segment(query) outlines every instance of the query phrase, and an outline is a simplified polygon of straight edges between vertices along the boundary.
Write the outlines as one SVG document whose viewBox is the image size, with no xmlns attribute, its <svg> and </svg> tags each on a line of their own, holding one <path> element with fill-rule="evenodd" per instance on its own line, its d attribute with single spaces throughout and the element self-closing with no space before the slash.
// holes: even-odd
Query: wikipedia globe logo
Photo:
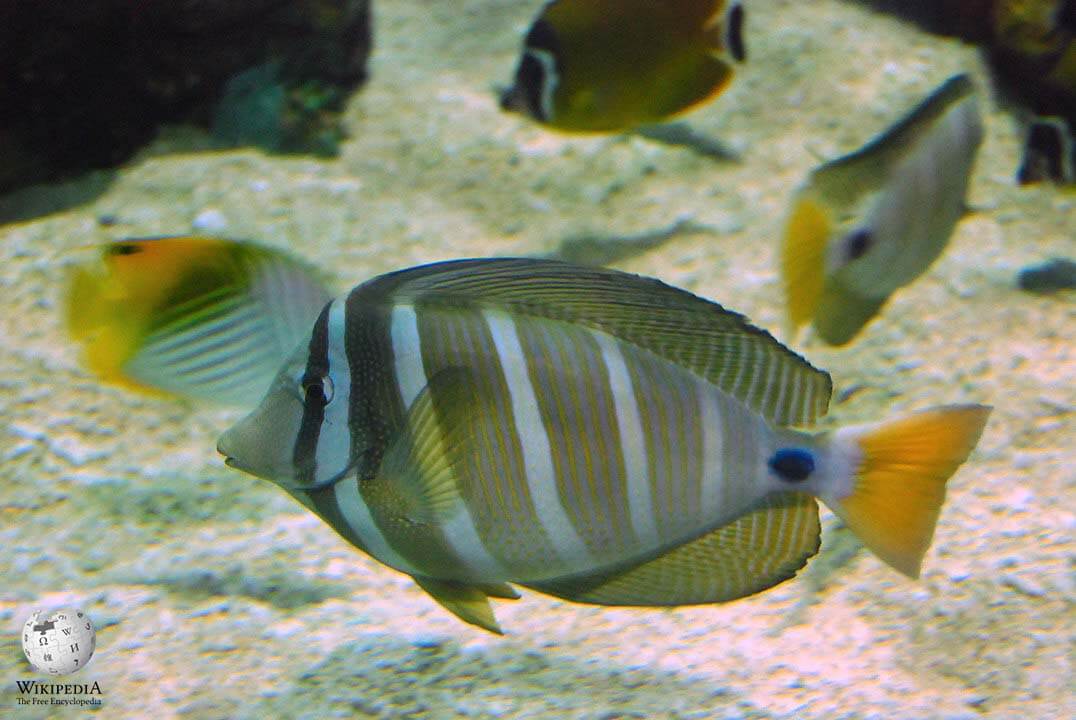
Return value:
<svg viewBox="0 0 1076 720">
<path fill-rule="evenodd" d="M 52 611 L 40 610 L 33 613 L 24 625 L 22 642 L 25 655 L 35 670 L 52 675 L 66 675 L 76 672 L 87 664 L 94 652 L 96 639 L 96 633 L 92 621 L 79 609 L 61 608 Z"/>
</svg>

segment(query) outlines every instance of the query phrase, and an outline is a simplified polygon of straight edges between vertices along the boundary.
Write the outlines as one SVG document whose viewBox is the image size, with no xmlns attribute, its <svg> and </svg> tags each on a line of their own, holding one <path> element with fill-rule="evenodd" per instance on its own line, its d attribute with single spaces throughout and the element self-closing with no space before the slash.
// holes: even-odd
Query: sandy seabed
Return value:
<svg viewBox="0 0 1076 720">
<path fill-rule="evenodd" d="M 193 131 L 170 130 L 86 204 L 0 228 L 0 286 L 4 299 L 0 352 L 0 716 L 184 717 L 877 718 L 1073 718 L 1074 576 L 1074 296 L 1035 296 L 1014 289 L 1017 270 L 1076 248 L 1076 196 L 1050 187 L 1017 188 L 1012 180 L 1021 137 L 1012 119 L 984 92 L 986 135 L 971 186 L 972 215 L 958 227 L 947 253 L 915 284 L 899 292 L 858 341 L 842 350 L 807 341 L 796 348 L 833 375 L 837 392 L 827 425 L 863 421 L 939 403 L 983 401 L 996 407 L 978 450 L 955 476 L 921 580 L 909 581 L 870 557 L 826 512 L 822 551 L 796 579 L 759 596 L 726 605 L 668 610 L 603 609 L 568 604 L 533 593 L 495 608 L 508 636 L 494 637 L 451 618 L 404 577 L 363 556 L 272 485 L 226 469 L 214 451 L 215 438 L 238 413 L 142 396 L 101 385 L 81 369 L 59 313 L 72 249 L 120 237 L 205 231 L 286 247 L 333 273 L 341 290 L 383 271 L 451 257 L 547 254 L 577 235 L 633 235 L 689 219 L 695 229 L 616 267 L 655 276 L 736 309 L 777 334 L 783 315 L 774 252 L 791 191 L 819 161 L 857 148 L 954 72 L 970 71 L 983 88 L 989 85 L 977 51 L 844 2 L 754 1 L 748 7 L 749 60 L 722 97 L 686 118 L 696 131 L 719 139 L 742 159 L 725 163 L 639 138 L 565 138 L 497 110 L 493 86 L 507 81 L 537 2 L 385 0 L 375 7 L 377 44 L 370 83 L 348 106 L 349 140 L 337 161 L 268 157 L 256 151 L 209 152 L 209 140 Z M 35 677 L 18 648 L 22 623 L 34 608 L 63 604 L 82 606 L 98 624 L 97 656 L 75 679 L 102 686 L 101 708 L 18 706 L 15 680 Z M 19 202 L 61 205 L 104 184 L 99 175 L 17 196 Z"/>
</svg>

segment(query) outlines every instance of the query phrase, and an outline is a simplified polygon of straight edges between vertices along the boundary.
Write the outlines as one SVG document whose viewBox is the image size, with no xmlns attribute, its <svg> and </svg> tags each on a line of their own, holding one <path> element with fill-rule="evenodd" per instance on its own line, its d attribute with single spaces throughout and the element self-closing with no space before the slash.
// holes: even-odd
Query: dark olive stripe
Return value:
<svg viewBox="0 0 1076 720">
<path fill-rule="evenodd" d="M 324 411 L 327 400 L 321 389 L 320 379 L 326 375 L 329 369 L 328 352 L 328 321 L 331 302 L 325 306 L 315 322 L 309 345 L 307 364 L 301 384 L 304 388 L 310 388 L 304 395 L 303 414 L 293 453 L 293 462 L 299 484 L 309 486 L 315 484 L 317 446 L 324 417 Z"/>
<path fill-rule="evenodd" d="M 695 381 L 688 373 L 679 372 L 667 363 L 645 351 L 626 352 L 626 360 L 642 419 L 648 459 L 655 524 L 660 538 L 670 542 L 681 537 L 686 529 L 696 527 L 701 520 L 698 515 L 701 501 L 703 444 L 699 402 L 693 385 Z"/>
<path fill-rule="evenodd" d="M 384 288 L 375 282 L 361 286 L 353 291 L 346 300 L 345 316 L 346 320 L 345 343 L 351 381 L 348 424 L 351 431 L 351 457 L 357 462 L 359 480 L 366 480 L 375 476 L 387 446 L 404 422 L 405 410 L 395 377 L 390 335 L 390 309 L 382 292 Z"/>
</svg>

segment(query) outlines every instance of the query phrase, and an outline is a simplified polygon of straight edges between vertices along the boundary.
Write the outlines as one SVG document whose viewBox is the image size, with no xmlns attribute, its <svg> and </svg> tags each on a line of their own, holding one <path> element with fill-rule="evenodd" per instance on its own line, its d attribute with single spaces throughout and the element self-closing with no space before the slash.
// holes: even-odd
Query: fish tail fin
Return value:
<svg viewBox="0 0 1076 720">
<path fill-rule="evenodd" d="M 931 543 L 945 493 L 946 482 L 966 459 L 977 443 L 992 409 L 988 406 L 969 404 L 936 407 L 916 414 L 878 424 L 846 427 L 838 431 L 831 440 L 831 449 L 850 464 L 849 490 L 840 498 L 823 496 L 827 504 L 880 559 L 909 577 L 918 578 L 923 557 Z"/>
</svg>

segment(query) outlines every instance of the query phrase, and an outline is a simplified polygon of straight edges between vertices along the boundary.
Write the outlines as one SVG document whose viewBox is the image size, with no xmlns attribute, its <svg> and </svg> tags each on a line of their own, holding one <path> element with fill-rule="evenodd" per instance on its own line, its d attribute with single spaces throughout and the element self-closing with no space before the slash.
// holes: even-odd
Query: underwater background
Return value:
<svg viewBox="0 0 1076 720">
<path fill-rule="evenodd" d="M 990 81 L 977 49 L 845 1 L 747 3 L 747 59 L 724 94 L 684 118 L 698 134 L 718 139 L 736 159 L 721 160 L 635 136 L 575 137 L 555 134 L 498 108 L 496 87 L 509 83 L 521 40 L 541 2 L 392 0 L 374 5 L 375 45 L 366 86 L 345 105 L 340 157 L 272 156 L 251 149 L 220 151 L 203 131 L 172 127 L 113 175 L 104 171 L 0 199 L 29 219 L 0 226 L 0 422 L 0 713 L 17 718 L 78 716 L 92 710 L 16 707 L 15 679 L 33 676 L 18 645 L 22 622 L 37 606 L 76 605 L 98 626 L 97 654 L 73 682 L 99 682 L 104 693 L 100 717 L 221 717 L 880 718 L 1074 717 L 1072 677 L 1076 575 L 1073 453 L 1076 398 L 1072 292 L 1042 296 L 1017 289 L 1020 269 L 1075 251 L 1076 194 L 1050 185 L 1016 186 L 1023 132 L 990 97 Z M 835 394 L 826 426 L 867 421 L 940 403 L 981 402 L 995 406 L 979 448 L 953 478 L 921 579 L 908 581 L 870 555 L 826 512 L 821 552 L 794 581 L 732 604 L 674 609 L 610 609 L 569 604 L 528 591 L 521 602 L 498 604 L 504 638 L 461 624 L 401 575 L 364 556 L 273 485 L 226 469 L 213 447 L 240 412 L 135 394 L 101 383 L 82 369 L 61 317 L 66 276 L 80 248 L 123 237 L 197 232 L 250 239 L 288 250 L 327 271 L 340 291 L 385 271 L 442 259 L 492 255 L 571 256 L 597 244 L 603 252 L 581 258 L 658 278 L 739 311 L 783 340 L 777 251 L 790 195 L 817 163 L 860 147 L 952 74 L 969 71 L 984 92 L 985 135 L 969 190 L 972 214 L 957 227 L 947 250 L 922 278 L 899 291 L 853 344 L 835 349 L 808 340 L 793 347 L 834 377 Z"/>
</svg>

